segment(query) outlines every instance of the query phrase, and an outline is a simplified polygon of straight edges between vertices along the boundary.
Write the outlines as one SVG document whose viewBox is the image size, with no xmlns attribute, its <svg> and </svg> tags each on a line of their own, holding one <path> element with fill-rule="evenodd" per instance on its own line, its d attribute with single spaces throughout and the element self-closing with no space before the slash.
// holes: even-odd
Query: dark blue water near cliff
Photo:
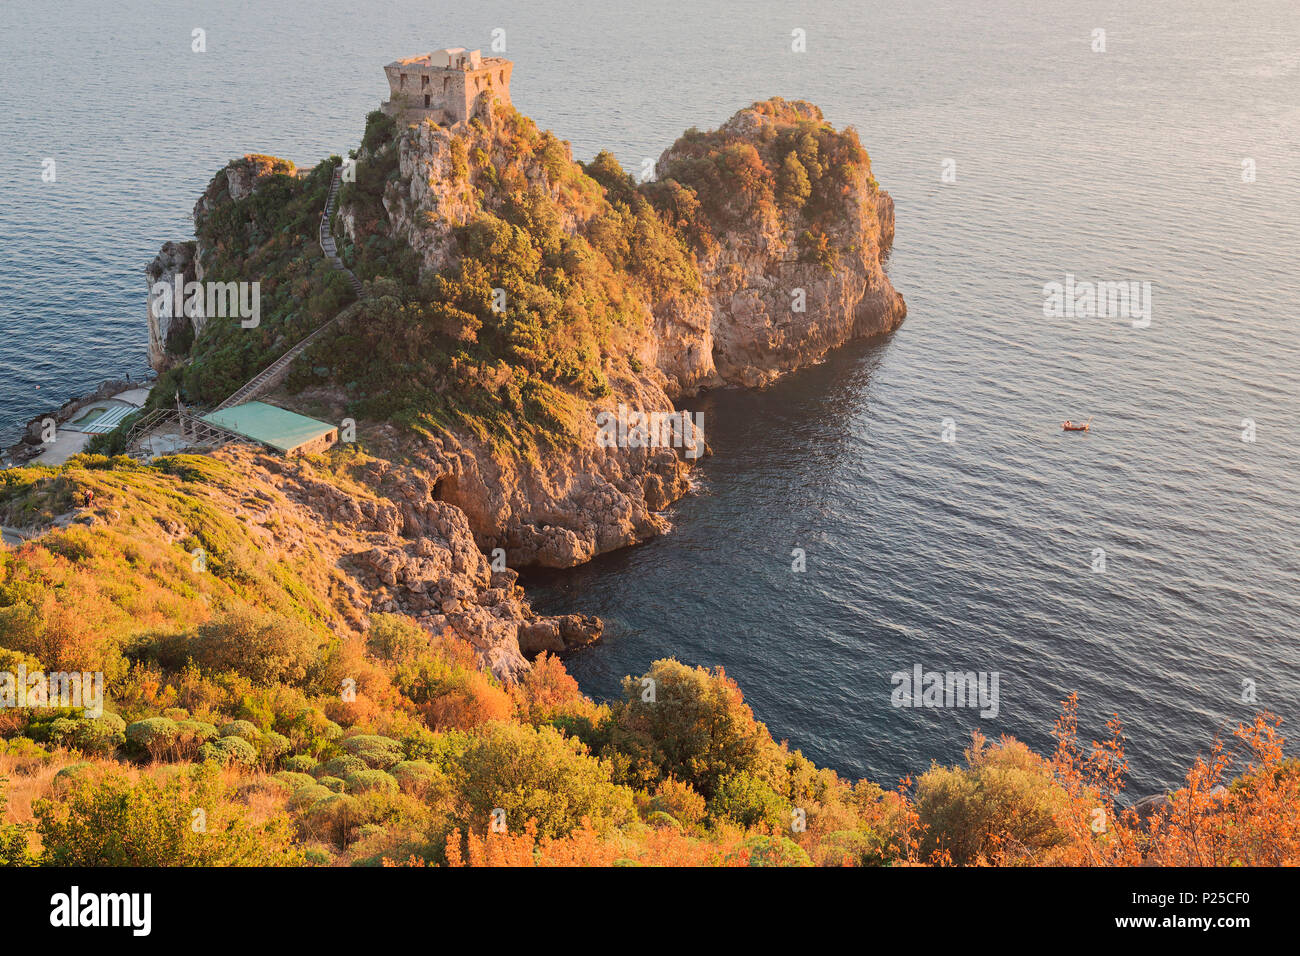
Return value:
<svg viewBox="0 0 1300 956">
<path fill-rule="evenodd" d="M 568 661 L 586 692 L 605 697 L 659 656 L 728 668 L 770 728 L 822 764 L 885 781 L 958 757 L 972 727 L 1045 745 L 1059 699 L 1077 689 L 1089 732 L 1111 711 L 1126 720 L 1137 790 L 1170 783 L 1216 729 L 1256 709 L 1240 700 L 1243 679 L 1257 682 L 1258 704 L 1294 719 L 1300 679 L 1295 646 L 1300 604 L 1300 383 L 1295 312 L 1300 282 L 1300 21 L 1290 0 L 1234 5 L 1198 0 L 1050 3 L 626 3 L 250 2 L 100 3 L 8 0 L 0 10 L 0 429 L 9 440 L 23 419 L 107 376 L 144 371 L 144 265 L 164 240 L 189 237 L 192 202 L 215 170 L 232 156 L 261 150 L 307 164 L 357 144 L 364 116 L 384 95 L 383 62 L 444 45 L 488 46 L 493 28 L 505 28 L 516 104 L 588 157 L 608 146 L 634 171 L 689 126 L 713 127 L 751 100 L 777 94 L 816 101 L 833 123 L 857 125 L 879 180 L 897 199 L 898 235 L 889 272 L 909 302 L 909 321 L 889 340 L 856 344 L 762 392 L 714 394 L 698 402 L 715 455 L 699 469 L 699 491 L 675 507 L 673 534 L 533 585 L 539 607 L 601 614 L 609 637 Z M 1002 698 L 996 720 L 961 711 L 891 708 L 889 674 L 920 664 L 929 669 L 998 671 Z M 1149 329 L 1110 319 L 1045 319 L 1041 288 L 1066 276 L 1151 282 L 1155 304 Z M 1061 434 L 1061 418 L 1093 415 L 1093 433 Z M 207 29 L 208 53 L 190 52 L 193 28 Z M 57 183 L 41 183 L 41 159 L 57 160 Z M 807 31 L 808 53 L 789 52 L 794 28 Z M 807 552 L 807 572 L 790 571 L 793 548 Z M 1258 441 L 1241 442 L 1242 419 L 1255 420 Z M 1106 550 L 1107 572 L 1092 573 L 1093 549 Z M 1108 31 L 1105 54 L 1089 47 L 1097 27 Z M 940 442 L 943 419 L 955 420 L 956 441 Z M 956 183 L 939 178 L 946 159 L 956 161 Z"/>
</svg>

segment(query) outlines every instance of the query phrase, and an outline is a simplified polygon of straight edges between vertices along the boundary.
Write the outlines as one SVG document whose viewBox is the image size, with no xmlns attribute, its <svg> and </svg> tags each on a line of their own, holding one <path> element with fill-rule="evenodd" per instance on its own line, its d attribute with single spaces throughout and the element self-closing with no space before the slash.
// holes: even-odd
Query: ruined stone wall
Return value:
<svg viewBox="0 0 1300 956">
<path fill-rule="evenodd" d="M 490 91 L 505 104 L 510 104 L 509 85 L 513 64 L 501 58 L 484 59 L 482 69 L 468 71 L 415 64 L 393 64 L 384 68 L 389 80 L 391 99 L 381 106 L 385 113 L 408 122 L 418 122 L 427 118 L 440 125 L 450 125 L 467 120 L 474 116 L 481 94 Z"/>
</svg>

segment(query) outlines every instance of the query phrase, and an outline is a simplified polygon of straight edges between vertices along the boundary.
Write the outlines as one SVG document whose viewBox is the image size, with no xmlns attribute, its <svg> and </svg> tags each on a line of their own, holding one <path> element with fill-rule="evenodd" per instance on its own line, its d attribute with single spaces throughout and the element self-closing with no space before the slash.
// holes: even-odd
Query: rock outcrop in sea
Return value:
<svg viewBox="0 0 1300 956">
<path fill-rule="evenodd" d="M 375 539 L 338 554 L 357 589 L 347 597 L 360 610 L 402 610 L 434 628 L 450 626 L 469 639 L 497 672 L 509 677 L 525 665 L 523 652 L 558 651 L 599 633 L 594 622 L 536 620 L 509 572 L 491 570 L 484 556 L 500 548 L 508 566 L 572 566 L 667 531 L 664 509 L 688 491 L 691 464 L 682 442 L 603 443 L 596 422 L 618 410 L 671 415 L 706 388 L 764 385 L 855 337 L 892 331 L 905 317 L 905 305 L 884 272 L 894 228 L 893 202 L 876 184 L 855 132 L 834 130 L 812 104 L 774 99 L 742 110 L 714 132 L 689 131 L 659 158 L 656 181 L 638 185 L 607 152 L 579 165 L 563 143 L 508 106 L 489 104 L 470 122 L 400 126 L 374 113 L 332 226 L 345 260 L 368 284 L 368 298 L 349 307 L 302 359 L 274 402 L 330 421 L 352 418 L 370 455 L 376 502 L 360 502 L 285 465 L 278 474 L 326 527 L 344 527 Z M 151 357 L 192 400 L 214 402 L 260 358 L 303 337 L 291 324 L 311 309 L 330 310 L 342 287 L 310 245 L 288 259 L 330 177 L 270 157 L 249 156 L 220 171 L 194 209 L 197 243 L 168 243 L 147 270 L 148 281 L 240 277 L 303 296 L 303 308 L 267 306 L 257 351 L 232 368 L 233 334 L 150 314 Z M 258 455 L 255 467 L 275 472 L 273 460 Z"/>
<path fill-rule="evenodd" d="M 162 373 L 183 361 L 192 341 L 202 331 L 204 319 L 201 315 L 177 317 L 175 309 L 159 308 L 159 302 L 150 293 L 158 282 L 174 289 L 179 278 L 181 286 L 198 280 L 197 264 L 194 241 L 183 242 L 169 241 L 162 246 L 158 254 L 146 267 L 145 271 L 148 300 L 147 307 L 147 320 L 149 335 L 148 355 L 150 367 Z"/>
<path fill-rule="evenodd" d="M 885 274 L 885 259 L 894 241 L 894 200 L 876 185 L 865 153 L 859 161 L 849 150 L 838 169 L 843 180 L 834 183 L 833 207 L 814 213 L 808 201 L 796 208 L 778 201 L 750 203 L 744 215 L 709 216 L 714 234 L 704 248 L 696 247 L 696 261 L 705 285 L 704 309 L 661 315 L 656 333 L 662 338 L 660 367 L 677 382 L 682 393 L 720 385 L 761 386 L 788 372 L 820 360 L 829 350 L 855 338 L 894 331 L 906 315 L 905 303 Z M 800 185 L 780 182 L 788 174 L 779 152 L 782 138 L 808 124 L 826 132 L 837 145 L 856 144 L 856 135 L 834 134 L 812 103 L 773 100 L 740 111 L 713 133 L 688 135 L 663 154 L 656 167 L 660 185 L 697 170 L 702 152 L 741 157 L 750 164 L 755 159 L 780 193 L 784 186 L 797 197 Z M 808 133 L 803 132 L 787 156 L 797 158 Z"/>
</svg>

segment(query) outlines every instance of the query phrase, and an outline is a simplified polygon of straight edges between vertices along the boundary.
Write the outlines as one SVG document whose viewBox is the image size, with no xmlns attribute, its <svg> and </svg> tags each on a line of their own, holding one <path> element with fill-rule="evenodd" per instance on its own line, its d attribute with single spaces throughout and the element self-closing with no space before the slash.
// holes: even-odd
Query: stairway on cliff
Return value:
<svg viewBox="0 0 1300 956">
<path fill-rule="evenodd" d="M 223 410 L 252 400 L 261 394 L 279 385 L 287 375 L 294 360 L 319 337 L 338 322 L 345 313 L 346 308 L 289 349 L 217 406 L 214 411 Z M 332 267 L 344 273 L 358 299 L 367 296 L 363 284 L 341 259 L 331 229 L 332 218 L 337 209 L 337 199 L 341 184 L 341 170 L 335 167 L 319 227 L 318 238 L 321 248 Z M 149 449 L 148 439 L 157 430 L 177 423 L 165 414 L 152 419 L 147 418 L 137 423 L 128 437 L 128 454 Z"/>
</svg>

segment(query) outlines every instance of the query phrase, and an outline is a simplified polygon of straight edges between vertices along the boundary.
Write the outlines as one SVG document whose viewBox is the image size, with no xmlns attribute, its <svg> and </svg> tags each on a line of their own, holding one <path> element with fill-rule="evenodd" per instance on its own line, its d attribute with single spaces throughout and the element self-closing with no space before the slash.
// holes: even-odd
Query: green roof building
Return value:
<svg viewBox="0 0 1300 956">
<path fill-rule="evenodd" d="M 255 401 L 212 412 L 201 417 L 203 421 L 276 449 L 286 454 L 311 454 L 323 451 L 338 441 L 338 426 L 325 423 L 267 404 Z"/>
</svg>

